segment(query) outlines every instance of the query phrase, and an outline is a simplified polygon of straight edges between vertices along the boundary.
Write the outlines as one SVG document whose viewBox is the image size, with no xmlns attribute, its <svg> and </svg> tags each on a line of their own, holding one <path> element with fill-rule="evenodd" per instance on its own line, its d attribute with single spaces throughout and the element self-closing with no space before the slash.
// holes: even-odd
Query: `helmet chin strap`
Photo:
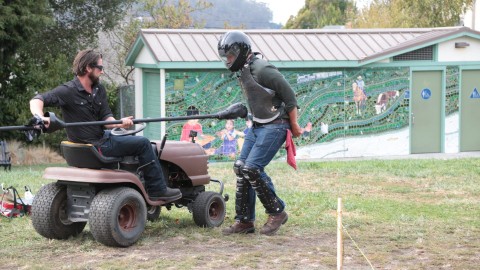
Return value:
<svg viewBox="0 0 480 270">
<path fill-rule="evenodd" d="M 256 56 L 260 55 L 262 58 L 263 60 L 264 57 L 262 53 L 258 52 L 253 52 L 253 55 Z"/>
<path fill-rule="evenodd" d="M 251 64 L 251 62 L 252 58 L 258 54 L 261 54 L 259 53 L 250 53 L 247 57 L 245 65 L 249 64 L 247 65 Z"/>
</svg>

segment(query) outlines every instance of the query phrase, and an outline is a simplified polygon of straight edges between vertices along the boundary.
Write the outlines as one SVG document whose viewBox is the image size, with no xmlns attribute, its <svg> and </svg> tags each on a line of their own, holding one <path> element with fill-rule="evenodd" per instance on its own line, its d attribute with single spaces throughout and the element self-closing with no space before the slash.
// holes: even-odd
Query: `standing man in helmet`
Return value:
<svg viewBox="0 0 480 270">
<path fill-rule="evenodd" d="M 239 159 L 234 162 L 234 170 L 236 177 L 235 223 L 222 231 L 226 235 L 237 233 L 252 233 L 256 230 L 254 225 L 255 215 L 255 192 L 263 205 L 268 216 L 268 220 L 261 229 L 260 233 L 267 235 L 273 235 L 279 230 L 280 226 L 289 220 L 285 208 L 285 204 L 277 195 L 271 179 L 264 170 L 287 139 L 287 132 L 291 132 L 294 137 L 300 137 L 302 130 L 297 121 L 297 102 L 294 91 L 277 68 L 252 53 L 250 40 L 247 35 L 239 31 L 231 31 L 224 34 L 220 39 L 218 45 L 219 55 L 229 70 L 236 73 L 244 95 L 247 100 L 250 111 L 253 117 L 253 125 L 251 130 L 246 136 Z"/>
</svg>

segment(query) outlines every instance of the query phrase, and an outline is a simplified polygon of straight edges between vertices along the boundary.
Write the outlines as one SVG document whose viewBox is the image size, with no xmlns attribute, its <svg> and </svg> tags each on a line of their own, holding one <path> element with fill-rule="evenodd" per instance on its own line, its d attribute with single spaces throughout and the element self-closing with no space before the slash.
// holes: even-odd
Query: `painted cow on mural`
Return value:
<svg viewBox="0 0 480 270">
<path fill-rule="evenodd" d="M 377 100 L 375 106 L 376 113 L 377 115 L 385 111 L 387 107 L 387 105 L 390 99 L 397 99 L 395 98 L 399 97 L 399 91 L 385 91 L 387 92 L 380 93 L 377 98 Z"/>
</svg>

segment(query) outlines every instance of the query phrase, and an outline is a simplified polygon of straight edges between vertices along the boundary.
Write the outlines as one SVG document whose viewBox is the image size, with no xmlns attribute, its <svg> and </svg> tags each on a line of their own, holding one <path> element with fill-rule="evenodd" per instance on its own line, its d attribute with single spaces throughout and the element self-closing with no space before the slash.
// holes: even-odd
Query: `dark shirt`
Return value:
<svg viewBox="0 0 480 270">
<path fill-rule="evenodd" d="M 113 115 L 108 105 L 107 94 L 105 88 L 100 84 L 92 86 L 92 94 L 88 93 L 84 88 L 77 77 L 75 79 L 63 84 L 48 92 L 36 95 L 33 99 L 41 99 L 44 103 L 44 107 L 60 107 L 63 115 L 63 118 L 66 123 L 77 122 L 81 122 L 102 121 Z M 70 127 L 66 129 L 67 135 L 69 140 L 78 143 L 90 143 L 95 145 L 99 145 L 103 143 L 104 127 L 97 124 L 97 126 L 88 126 Z"/>
<path fill-rule="evenodd" d="M 296 107 L 298 108 L 297 101 L 295 94 L 289 83 L 286 81 L 285 77 L 281 74 L 277 68 L 268 62 L 255 56 L 251 59 L 250 65 L 251 73 L 256 82 L 264 87 L 268 88 L 275 91 L 275 95 L 272 101 L 273 105 L 280 106 L 283 102 L 287 113 Z M 288 115 L 283 117 L 288 119 Z"/>
</svg>

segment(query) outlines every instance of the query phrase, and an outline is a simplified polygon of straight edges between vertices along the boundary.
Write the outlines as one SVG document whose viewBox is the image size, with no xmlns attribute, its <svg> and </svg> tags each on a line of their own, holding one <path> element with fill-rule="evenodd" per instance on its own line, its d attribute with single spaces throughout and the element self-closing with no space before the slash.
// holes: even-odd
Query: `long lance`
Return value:
<svg viewBox="0 0 480 270">
<path fill-rule="evenodd" d="M 226 119 L 247 118 L 247 109 L 242 103 L 234 103 L 224 110 L 213 114 L 170 117 L 149 118 L 139 119 L 132 119 L 134 124 L 154 122 L 171 121 L 176 121 L 196 119 L 210 119 L 214 118 L 222 120 L 222 119 Z M 6 131 L 17 130 L 21 131 L 36 130 L 42 130 L 47 133 L 51 133 L 60 129 L 72 127 L 85 126 L 105 125 L 116 124 L 121 124 L 122 120 L 101 121 L 81 122 L 76 122 L 66 123 L 56 117 L 54 113 L 50 112 L 46 112 L 44 116 L 46 117 L 50 117 L 50 123 L 48 129 L 41 125 L 8 126 L 0 127 L 0 131 Z"/>
</svg>

